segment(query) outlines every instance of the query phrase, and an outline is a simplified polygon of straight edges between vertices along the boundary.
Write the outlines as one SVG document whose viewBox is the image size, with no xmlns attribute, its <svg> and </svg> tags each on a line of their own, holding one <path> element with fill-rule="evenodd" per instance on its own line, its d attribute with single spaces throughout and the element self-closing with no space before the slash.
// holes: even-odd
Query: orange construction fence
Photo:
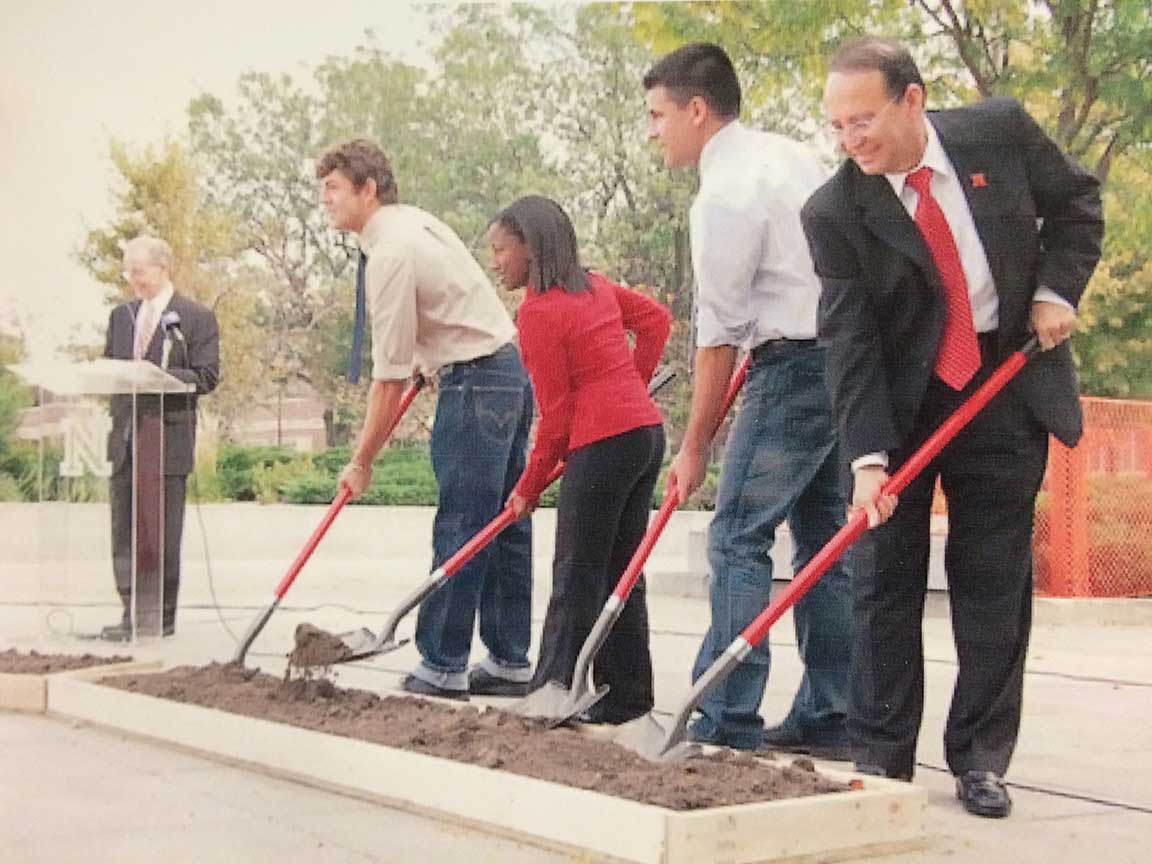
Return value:
<svg viewBox="0 0 1152 864">
<path fill-rule="evenodd" d="M 1085 433 L 1077 448 L 1069 449 L 1052 439 L 1045 483 L 1038 500 L 1034 541 L 1036 593 L 1060 597 L 1128 597 L 1152 595 L 1152 403 L 1084 397 Z"/>
</svg>

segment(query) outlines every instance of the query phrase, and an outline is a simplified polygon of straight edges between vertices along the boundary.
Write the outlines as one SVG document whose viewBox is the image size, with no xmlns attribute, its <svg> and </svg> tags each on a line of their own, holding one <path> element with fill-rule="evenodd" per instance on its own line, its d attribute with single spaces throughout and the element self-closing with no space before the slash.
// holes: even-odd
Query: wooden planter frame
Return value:
<svg viewBox="0 0 1152 864">
<path fill-rule="evenodd" d="M 93 684 L 91 676 L 59 675 L 48 681 L 48 710 L 52 714 L 85 721 L 175 745 L 264 772 L 537 845 L 605 860 L 654 864 L 748 864 L 768 861 L 839 860 L 923 846 L 924 792 L 908 784 L 868 776 L 859 791 L 681 812 L 549 782 L 278 723 Z M 820 769 L 830 777 L 846 780 L 854 776 Z"/>
</svg>

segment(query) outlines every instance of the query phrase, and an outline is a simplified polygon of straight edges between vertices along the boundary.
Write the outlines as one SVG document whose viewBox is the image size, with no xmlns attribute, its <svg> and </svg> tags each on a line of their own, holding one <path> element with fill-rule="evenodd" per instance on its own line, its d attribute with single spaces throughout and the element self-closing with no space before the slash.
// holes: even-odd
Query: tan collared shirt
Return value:
<svg viewBox="0 0 1152 864">
<path fill-rule="evenodd" d="M 372 333 L 373 379 L 395 380 L 406 378 L 416 369 L 430 375 L 445 365 L 488 356 L 515 339 L 516 329 L 487 276 L 452 229 L 431 214 L 413 206 L 396 204 L 382 206 L 366 223 L 360 235 L 360 248 L 368 257 L 366 276 L 367 311 Z"/>
</svg>

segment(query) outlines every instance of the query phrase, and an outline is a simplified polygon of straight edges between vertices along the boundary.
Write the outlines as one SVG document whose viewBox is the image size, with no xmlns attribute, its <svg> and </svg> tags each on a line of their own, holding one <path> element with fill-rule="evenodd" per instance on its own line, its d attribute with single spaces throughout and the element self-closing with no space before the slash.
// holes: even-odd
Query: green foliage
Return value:
<svg viewBox="0 0 1152 864">
<path fill-rule="evenodd" d="M 222 448 L 216 465 L 220 489 L 237 500 L 257 500 L 263 503 L 282 503 L 325 505 L 334 500 L 338 490 L 337 477 L 351 455 L 348 447 L 336 447 L 314 454 L 297 454 L 270 447 L 228 445 Z M 366 505 L 412 506 L 437 506 L 437 488 L 428 446 L 424 444 L 402 444 L 385 448 L 373 464 L 373 478 L 369 489 L 352 503 Z M 713 460 L 702 488 L 695 493 L 683 509 L 710 509 L 714 506 L 720 468 L 717 460 Z M 540 507 L 556 507 L 563 479 L 541 494 Z M 653 507 L 657 507 L 663 499 L 669 456 L 653 494 Z"/>
<path fill-rule="evenodd" d="M 0 502 L 20 502 L 26 500 L 20 484 L 15 477 L 7 473 L 0 471 Z"/>
<path fill-rule="evenodd" d="M 25 442 L 14 442 L 7 447 L 0 459 L 0 472 L 12 478 L 17 485 L 22 500 L 35 501 L 40 500 L 40 474 L 39 451 L 36 445 Z"/>
<path fill-rule="evenodd" d="M 17 363 L 24 357 L 23 339 L 13 334 L 0 331 L 0 464 L 2 464 L 13 445 L 13 437 L 20 421 L 20 412 L 31 403 L 30 391 L 16 376 L 5 368 L 9 364 Z"/>
<path fill-rule="evenodd" d="M 218 502 L 228 500 L 223 490 L 219 474 L 216 469 L 216 464 L 202 464 L 198 461 L 193 472 L 188 478 L 187 489 L 188 500 L 201 503 Z"/>
<path fill-rule="evenodd" d="M 306 455 L 298 455 L 288 460 L 253 464 L 251 471 L 251 483 L 257 502 L 264 504 L 275 503 L 283 499 L 289 485 L 301 482 L 313 483 L 327 478 L 317 470 L 310 457 Z"/>
<path fill-rule="evenodd" d="M 254 471 L 258 466 L 266 470 L 274 465 L 291 461 L 294 453 L 280 448 L 265 446 L 249 446 L 228 444 L 221 447 L 217 456 L 216 471 L 220 490 L 225 497 L 232 500 L 247 501 L 257 500 L 258 492 L 254 477 Z"/>
<path fill-rule="evenodd" d="M 1080 306 L 1081 331 L 1073 339 L 1073 347 L 1077 357 L 1083 391 L 1092 395 L 1147 399 L 1152 398 L 1152 260 L 1146 259 L 1141 266 L 1104 263 L 1098 269 Z"/>
<path fill-rule="evenodd" d="M 15 442 L 0 460 L 0 475 L 10 478 L 13 484 L 11 490 L 19 495 L 19 500 L 34 502 L 45 501 L 92 502 L 107 500 L 107 479 L 86 475 L 79 477 L 61 477 L 60 470 L 63 454 L 58 447 L 46 446 L 41 449 L 38 445 L 25 442 Z"/>
</svg>

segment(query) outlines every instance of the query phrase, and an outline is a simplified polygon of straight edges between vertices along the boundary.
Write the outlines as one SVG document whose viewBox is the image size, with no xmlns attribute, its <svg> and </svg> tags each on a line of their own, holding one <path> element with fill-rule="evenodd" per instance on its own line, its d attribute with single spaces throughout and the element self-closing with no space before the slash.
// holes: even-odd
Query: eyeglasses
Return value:
<svg viewBox="0 0 1152 864">
<path fill-rule="evenodd" d="M 903 93 L 890 99 L 874 115 L 855 120 L 845 125 L 840 125 L 834 122 L 826 125 L 825 130 L 830 137 L 838 140 L 848 136 L 859 136 L 866 135 L 888 109 L 902 99 Z"/>
</svg>

